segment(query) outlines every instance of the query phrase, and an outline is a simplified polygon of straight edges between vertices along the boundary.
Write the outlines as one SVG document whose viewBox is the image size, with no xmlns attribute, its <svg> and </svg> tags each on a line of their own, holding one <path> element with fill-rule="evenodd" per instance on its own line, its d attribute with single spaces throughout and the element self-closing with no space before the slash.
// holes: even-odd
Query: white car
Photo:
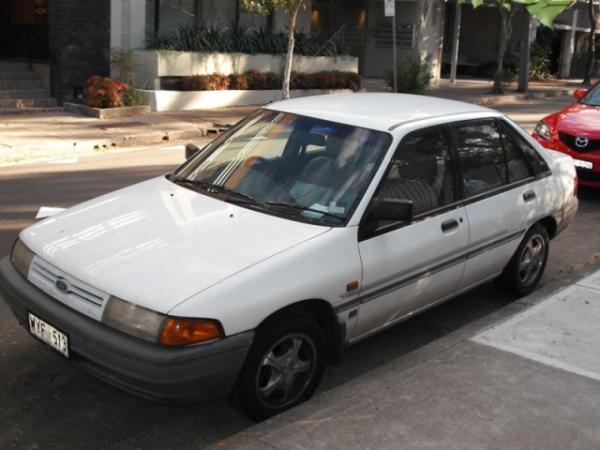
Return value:
<svg viewBox="0 0 600 450">
<path fill-rule="evenodd" d="M 479 106 L 429 97 L 387 94 L 351 94 L 309 97 L 270 104 L 245 118 L 170 174 L 130 186 L 76 206 L 24 229 L 0 269 L 0 292 L 21 323 L 40 340 L 109 383 L 145 397 L 167 401 L 191 401 L 225 397 L 235 390 L 244 411 L 253 419 L 260 420 L 308 399 L 317 387 L 328 358 L 368 336 L 489 280 L 500 278 L 500 284 L 522 296 L 534 290 L 545 268 L 550 240 L 566 227 L 577 211 L 575 168 L 569 156 L 542 149 L 538 143 L 502 114 Z"/>
</svg>

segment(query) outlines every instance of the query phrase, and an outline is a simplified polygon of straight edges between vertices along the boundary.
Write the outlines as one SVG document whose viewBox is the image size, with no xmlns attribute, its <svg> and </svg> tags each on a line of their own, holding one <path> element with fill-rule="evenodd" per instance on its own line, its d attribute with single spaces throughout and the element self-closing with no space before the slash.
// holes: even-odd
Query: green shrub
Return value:
<svg viewBox="0 0 600 450">
<path fill-rule="evenodd" d="M 150 39 L 147 45 L 148 49 L 205 52 L 230 52 L 280 54 L 287 52 L 288 39 L 287 32 L 279 32 L 273 33 L 265 28 L 255 29 L 242 27 L 235 24 L 228 27 L 204 27 L 182 26 L 165 33 L 161 33 Z M 294 53 L 302 55 L 315 56 L 334 56 L 348 54 L 348 47 L 341 29 L 331 36 L 326 36 L 319 33 L 306 33 L 296 32 Z"/>
<path fill-rule="evenodd" d="M 398 92 L 405 93 L 422 94 L 429 88 L 432 76 L 428 66 L 427 61 L 413 57 L 406 57 L 399 60 L 397 70 L 397 84 Z M 388 69 L 385 73 L 384 78 L 389 87 L 393 88 L 394 84 L 394 76 L 393 69 Z"/>
<path fill-rule="evenodd" d="M 550 69 L 551 62 L 550 57 L 550 51 L 546 48 L 538 43 L 534 43 L 531 49 L 530 63 L 529 74 L 529 78 L 533 80 L 546 80 L 553 79 L 554 77 Z"/>
<path fill-rule="evenodd" d="M 124 106 L 136 106 L 147 105 L 147 101 L 146 97 L 143 93 L 136 89 L 131 86 L 123 92 L 123 102 Z"/>
</svg>

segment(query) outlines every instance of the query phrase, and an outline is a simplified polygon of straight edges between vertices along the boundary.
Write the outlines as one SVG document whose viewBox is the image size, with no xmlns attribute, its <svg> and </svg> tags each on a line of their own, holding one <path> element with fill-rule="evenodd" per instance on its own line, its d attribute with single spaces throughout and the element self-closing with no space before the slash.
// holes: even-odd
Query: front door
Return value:
<svg viewBox="0 0 600 450">
<path fill-rule="evenodd" d="M 402 140 L 374 197 L 412 201 L 414 219 L 409 223 L 378 223 L 368 211 L 361 224 L 359 249 L 363 267 L 363 271 L 359 317 L 352 339 L 359 339 L 406 317 L 457 291 L 460 285 L 464 267 L 464 256 L 468 243 L 468 227 L 464 208 L 459 203 L 455 166 L 452 156 L 449 135 L 445 127 L 434 127 L 410 133 Z"/>
</svg>

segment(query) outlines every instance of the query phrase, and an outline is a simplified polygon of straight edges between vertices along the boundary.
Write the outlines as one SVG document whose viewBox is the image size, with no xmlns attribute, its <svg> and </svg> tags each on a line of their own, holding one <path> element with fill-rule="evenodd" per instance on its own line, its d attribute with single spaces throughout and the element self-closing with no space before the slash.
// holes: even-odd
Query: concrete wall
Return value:
<svg viewBox="0 0 600 450">
<path fill-rule="evenodd" d="M 283 56 L 277 55 L 260 54 L 252 55 L 240 53 L 210 53 L 143 50 L 134 52 L 134 62 L 133 81 L 138 86 L 150 89 L 160 89 L 159 77 L 170 76 L 184 76 L 196 74 L 206 74 L 219 73 L 224 74 L 243 73 L 249 70 L 269 71 L 281 74 L 284 65 Z M 311 73 L 326 70 L 333 70 L 358 72 L 358 58 L 346 56 L 334 57 L 312 57 L 295 55 L 293 65 L 294 71 Z"/>
<path fill-rule="evenodd" d="M 83 87 L 87 78 L 93 75 L 108 75 L 109 71 L 108 53 L 110 44 L 110 2 L 106 0 L 102 1 L 92 0 L 52 0 L 49 9 L 49 42 L 52 53 L 57 58 L 57 63 L 51 65 L 50 73 L 51 93 L 60 101 L 72 99 L 74 90 Z"/>
<path fill-rule="evenodd" d="M 442 62 L 444 21 L 446 4 L 444 0 L 422 0 L 420 3 L 419 20 L 416 34 L 417 48 L 418 57 L 419 56 L 427 61 L 434 81 L 439 79 Z"/>
<path fill-rule="evenodd" d="M 393 53 L 391 47 L 382 47 L 378 42 L 377 36 L 378 28 L 383 23 L 388 21 L 391 25 L 392 17 L 384 17 L 383 2 L 377 1 L 372 1 L 367 3 L 367 36 L 365 45 L 363 70 L 365 76 L 381 77 L 387 69 L 393 68 Z M 396 1 L 396 20 L 397 24 L 419 24 L 421 6 L 419 1 Z M 417 49 L 416 33 L 412 48 L 408 48 L 398 47 L 398 53 L 399 57 L 413 55 Z"/>
<path fill-rule="evenodd" d="M 147 15 L 146 6 L 146 0 L 110 0 L 111 15 L 110 30 L 110 48 L 135 49 L 145 48 L 146 30 L 146 19 Z"/>
<path fill-rule="evenodd" d="M 261 91 L 245 90 L 203 91 L 187 91 L 189 92 L 156 90 L 154 91 L 143 91 L 147 97 L 152 111 L 177 111 L 201 109 L 209 109 L 229 106 L 248 105 L 263 105 L 272 102 L 282 100 L 282 95 L 281 90 L 265 90 Z M 349 90 L 316 90 L 294 90 L 290 91 L 290 98 L 296 97 L 353 92 Z"/>
</svg>

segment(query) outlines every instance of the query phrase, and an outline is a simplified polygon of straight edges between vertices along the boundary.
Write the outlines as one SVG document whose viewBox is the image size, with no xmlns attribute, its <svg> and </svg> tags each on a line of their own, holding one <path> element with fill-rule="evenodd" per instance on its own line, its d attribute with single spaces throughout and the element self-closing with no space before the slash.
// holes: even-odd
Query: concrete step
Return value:
<svg viewBox="0 0 600 450">
<path fill-rule="evenodd" d="M 22 89 L 4 90 L 0 90 L 0 99 L 26 99 L 47 98 L 49 93 L 47 89 L 39 88 L 37 89 Z"/>
<path fill-rule="evenodd" d="M 34 79 L 29 80 L 8 80 L 0 81 L 0 90 L 25 89 L 39 89 L 43 88 L 43 84 L 40 80 Z"/>
<path fill-rule="evenodd" d="M 11 108 L 18 109 L 23 108 L 52 107 L 57 106 L 56 99 L 45 97 L 46 98 L 26 99 L 0 99 L 0 108 Z"/>
<path fill-rule="evenodd" d="M 0 115 L 18 115 L 25 114 L 46 113 L 50 113 L 61 112 L 65 110 L 61 107 L 57 106 L 50 106 L 46 107 L 33 107 L 11 108 L 6 108 L 0 107 Z"/>
<path fill-rule="evenodd" d="M 4 71 L 0 70 L 0 81 L 19 80 L 39 80 L 39 79 L 34 71 L 21 70 L 15 71 Z"/>
</svg>

